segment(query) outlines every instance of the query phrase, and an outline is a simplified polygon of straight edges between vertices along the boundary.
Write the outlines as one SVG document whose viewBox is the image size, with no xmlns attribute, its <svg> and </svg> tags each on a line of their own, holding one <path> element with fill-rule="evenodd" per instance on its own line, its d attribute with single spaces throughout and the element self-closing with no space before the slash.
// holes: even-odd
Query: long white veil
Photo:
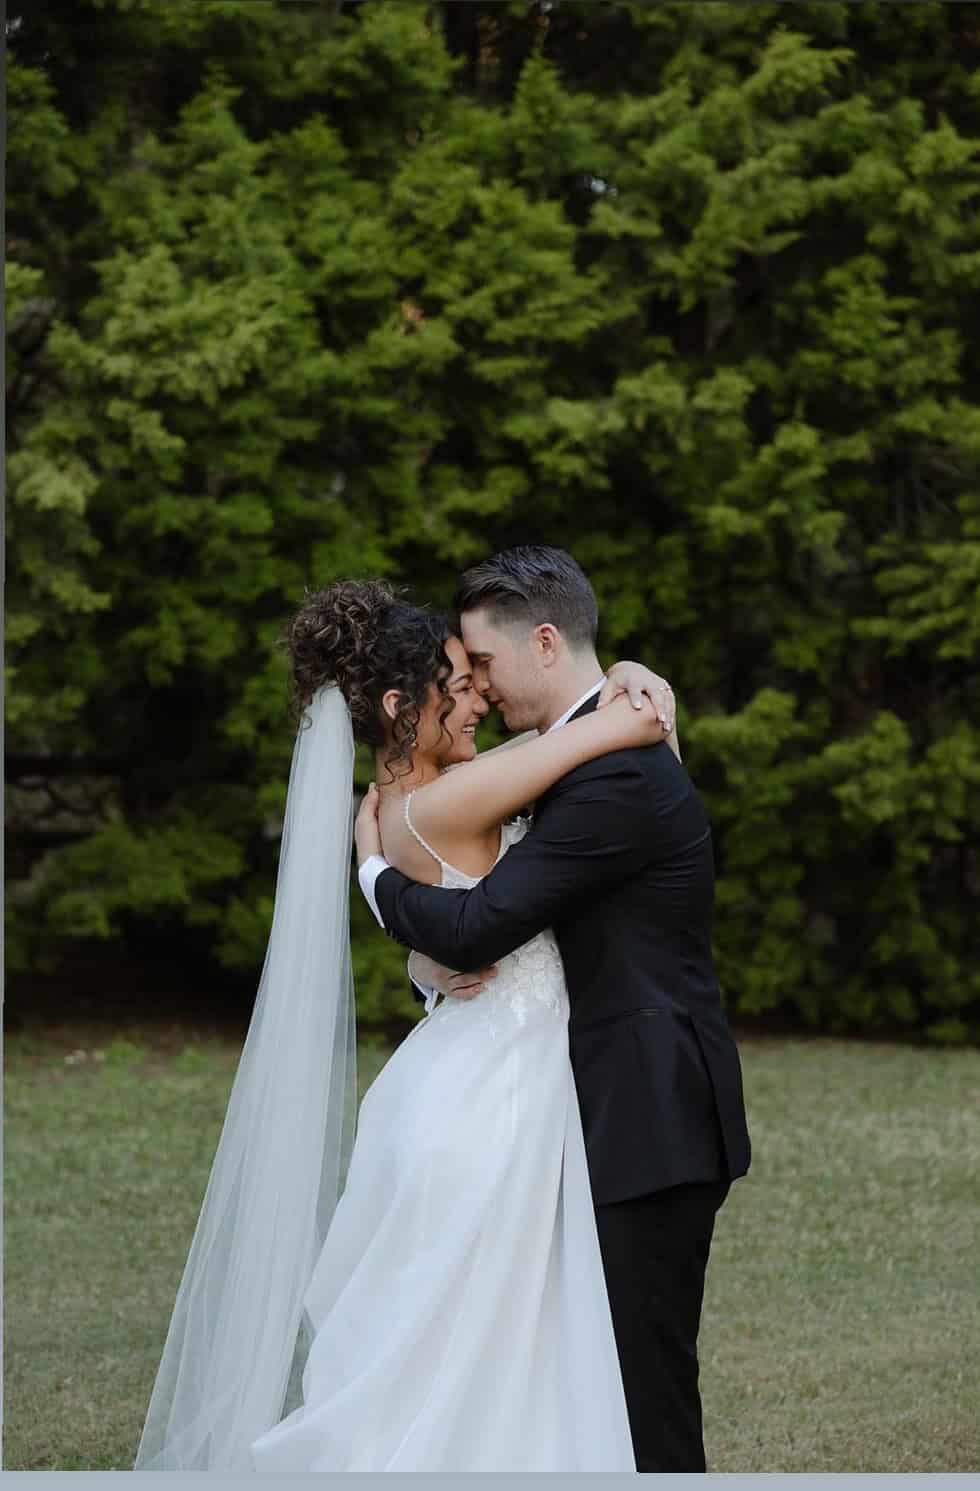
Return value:
<svg viewBox="0 0 980 1491">
<path fill-rule="evenodd" d="M 253 1471 L 249 1445 L 294 1406 L 310 1336 L 302 1301 L 347 1172 L 356 1115 L 355 1021 L 350 959 L 348 896 L 352 837 L 354 744 L 349 710 L 338 687 L 318 689 L 297 734 L 290 773 L 272 926 L 258 993 L 193 1240 L 181 1282 L 133 1469 Z"/>
</svg>

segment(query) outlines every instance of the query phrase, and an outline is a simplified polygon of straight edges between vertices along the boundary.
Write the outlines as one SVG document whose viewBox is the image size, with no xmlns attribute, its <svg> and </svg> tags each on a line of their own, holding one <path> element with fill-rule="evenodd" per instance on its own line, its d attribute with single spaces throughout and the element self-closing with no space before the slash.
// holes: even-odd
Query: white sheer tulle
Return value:
<svg viewBox="0 0 980 1491">
<path fill-rule="evenodd" d="M 291 766 L 271 932 L 258 993 L 192 1245 L 182 1278 L 134 1466 L 135 1470 L 253 1471 L 249 1446 L 297 1402 L 299 1381 L 313 1332 L 303 1316 L 303 1299 L 337 1203 L 353 1140 L 356 1099 L 354 1006 L 350 964 L 348 895 L 352 837 L 354 745 L 348 708 L 338 688 L 318 690 L 296 739 Z"/>
</svg>

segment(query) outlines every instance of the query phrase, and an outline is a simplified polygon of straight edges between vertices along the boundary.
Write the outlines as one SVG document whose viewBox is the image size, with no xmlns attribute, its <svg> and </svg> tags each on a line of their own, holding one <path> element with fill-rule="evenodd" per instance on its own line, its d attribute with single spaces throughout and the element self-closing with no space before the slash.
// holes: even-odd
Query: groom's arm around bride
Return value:
<svg viewBox="0 0 980 1491">
<path fill-rule="evenodd" d="M 673 1184 L 743 1174 L 750 1160 L 738 1059 L 724 1013 L 710 955 L 713 870 L 710 828 L 699 796 L 685 769 L 665 744 L 609 754 L 566 775 L 538 802 L 532 829 L 472 891 L 424 887 L 387 867 L 373 885 L 379 913 L 388 934 L 452 969 L 486 969 L 549 925 L 556 933 L 564 962 L 571 1006 L 570 1039 L 597 1199 L 611 1201 Z M 593 696 L 580 712 L 597 706 Z"/>
</svg>

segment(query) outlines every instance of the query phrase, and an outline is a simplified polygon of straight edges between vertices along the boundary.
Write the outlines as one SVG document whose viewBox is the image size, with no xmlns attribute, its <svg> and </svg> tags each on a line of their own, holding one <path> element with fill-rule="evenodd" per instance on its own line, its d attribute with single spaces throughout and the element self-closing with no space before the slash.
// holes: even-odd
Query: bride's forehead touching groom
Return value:
<svg viewBox="0 0 980 1491">
<path fill-rule="evenodd" d="M 452 975 L 489 969 L 546 930 L 557 940 L 569 1002 L 568 1046 L 582 1122 L 595 1217 L 637 1469 L 644 1471 L 705 1471 L 696 1351 L 706 1268 L 717 1210 L 751 1161 L 739 1059 L 725 1014 L 712 960 L 713 860 L 709 819 L 671 738 L 613 745 L 523 798 L 536 799 L 532 826 L 476 884 L 427 884 L 410 878 L 383 858 L 376 823 L 377 794 L 366 797 L 356 827 L 361 888 L 387 934 L 427 957 L 429 993 L 454 994 L 464 981 Z M 493 556 L 462 574 L 454 601 L 476 691 L 498 709 L 508 730 L 558 738 L 604 708 L 617 691 L 613 673 L 606 682 L 595 651 L 598 617 L 593 589 L 571 554 L 549 546 L 521 546 Z M 501 997 L 496 979 L 473 1002 Z M 660 693 L 660 714 L 671 714 L 669 694 Z M 634 673 L 627 691 L 639 693 Z"/>
<path fill-rule="evenodd" d="M 620 663 L 605 677 L 596 656 L 596 597 L 574 558 L 556 547 L 524 546 L 496 555 L 462 575 L 456 599 L 462 641 L 448 618 L 398 597 L 383 581 L 339 580 L 309 598 L 288 629 L 297 701 L 305 711 L 294 745 L 269 946 L 255 1007 L 144 1425 L 135 1468 L 241 1471 L 704 1470 L 696 1343 L 714 1214 L 750 1161 L 738 1057 L 723 1011 L 711 959 L 712 837 L 700 799 L 676 751 L 669 687 L 638 663 Z M 410 973 L 425 995 L 425 1015 L 392 1054 L 361 1103 L 352 1145 L 354 1032 L 348 914 L 355 741 L 374 749 L 378 786 L 366 794 L 355 826 L 361 886 L 382 926 L 410 949 Z M 517 739 L 478 753 L 473 735 L 492 703 Z"/>
</svg>

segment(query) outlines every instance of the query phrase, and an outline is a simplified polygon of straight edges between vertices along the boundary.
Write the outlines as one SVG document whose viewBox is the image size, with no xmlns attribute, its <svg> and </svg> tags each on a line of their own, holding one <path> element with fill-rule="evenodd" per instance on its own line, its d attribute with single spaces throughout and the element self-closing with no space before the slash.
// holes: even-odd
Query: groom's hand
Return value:
<svg viewBox="0 0 980 1491">
<path fill-rule="evenodd" d="M 443 996 L 464 1000 L 470 1000 L 482 992 L 488 982 L 497 976 L 497 965 L 492 965 L 484 969 L 468 973 L 457 973 L 414 949 L 409 956 L 408 965 L 409 974 L 418 989 L 424 993 L 434 989 Z"/>
<path fill-rule="evenodd" d="M 379 795 L 376 784 L 371 783 L 362 800 L 361 806 L 355 820 L 354 833 L 358 864 L 359 868 L 372 855 L 383 853 L 378 819 Z"/>
<path fill-rule="evenodd" d="M 670 735 L 675 723 L 675 704 L 673 691 L 669 683 L 641 664 L 627 660 L 616 663 L 608 672 L 598 698 L 598 707 L 602 708 L 610 703 L 621 694 L 626 693 L 634 707 L 638 709 L 642 707 L 644 696 L 650 699 L 658 718 L 663 724 L 665 735 Z"/>
</svg>

